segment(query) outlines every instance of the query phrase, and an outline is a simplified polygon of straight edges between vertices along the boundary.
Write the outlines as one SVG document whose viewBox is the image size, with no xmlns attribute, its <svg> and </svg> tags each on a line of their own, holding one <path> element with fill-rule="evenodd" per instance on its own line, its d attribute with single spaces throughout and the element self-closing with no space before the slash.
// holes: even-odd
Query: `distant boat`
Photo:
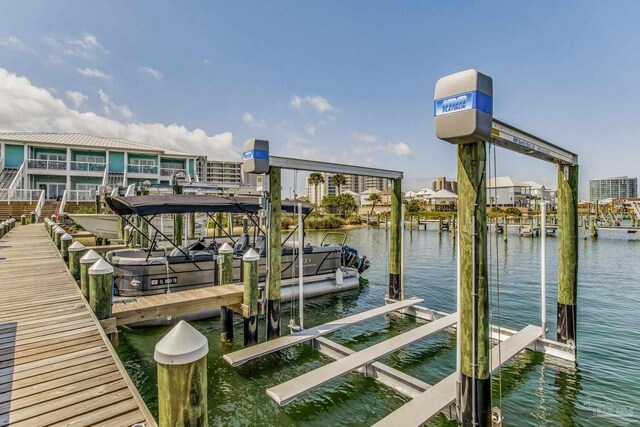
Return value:
<svg viewBox="0 0 640 427">
<path fill-rule="evenodd" d="M 118 225 L 118 215 L 114 214 L 69 214 L 69 217 L 77 224 L 84 229 L 97 237 L 105 239 L 117 239 L 118 235 L 117 231 Z"/>
</svg>

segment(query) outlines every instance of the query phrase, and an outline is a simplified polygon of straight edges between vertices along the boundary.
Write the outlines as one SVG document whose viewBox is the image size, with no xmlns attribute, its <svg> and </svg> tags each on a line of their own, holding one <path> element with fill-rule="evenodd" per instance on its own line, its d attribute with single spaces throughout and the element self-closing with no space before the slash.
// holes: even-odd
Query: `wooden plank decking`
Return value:
<svg viewBox="0 0 640 427">
<path fill-rule="evenodd" d="M 235 307 L 239 310 L 239 306 L 243 301 L 243 286 L 230 284 L 181 291 L 135 298 L 125 299 L 120 303 L 114 303 L 112 307 L 112 313 L 117 325 L 124 325 L 187 313 L 213 309 L 225 306 Z"/>
<path fill-rule="evenodd" d="M 89 307 L 42 224 L 35 224 L 17 227 L 0 240 L 0 379 L 0 426 L 42 426 L 49 425 L 86 426 L 92 425 L 127 426 L 137 423 L 155 426 L 155 422 Z"/>
</svg>

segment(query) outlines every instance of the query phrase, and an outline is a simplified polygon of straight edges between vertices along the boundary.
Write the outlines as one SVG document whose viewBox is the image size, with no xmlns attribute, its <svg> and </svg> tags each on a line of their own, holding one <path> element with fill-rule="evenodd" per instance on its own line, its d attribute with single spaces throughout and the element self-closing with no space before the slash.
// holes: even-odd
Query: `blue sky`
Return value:
<svg viewBox="0 0 640 427">
<path fill-rule="evenodd" d="M 269 139 L 275 154 L 404 170 L 406 176 L 405 189 L 419 189 L 438 176 L 455 177 L 455 147 L 434 138 L 432 92 L 439 76 L 474 67 L 494 77 L 494 116 L 580 154 L 582 197 L 586 197 L 589 177 L 640 174 L 640 114 L 632 100 L 640 98 L 640 29 L 640 2 L 357 2 L 337 1 L 307 2 L 98 2 L 6 1 L 0 19 L 0 126 L 1 130 L 82 131 L 109 134 L 216 156 L 236 158 L 243 141 L 254 136 Z M 556 186 L 553 165 L 499 151 L 497 173 Z"/>
</svg>

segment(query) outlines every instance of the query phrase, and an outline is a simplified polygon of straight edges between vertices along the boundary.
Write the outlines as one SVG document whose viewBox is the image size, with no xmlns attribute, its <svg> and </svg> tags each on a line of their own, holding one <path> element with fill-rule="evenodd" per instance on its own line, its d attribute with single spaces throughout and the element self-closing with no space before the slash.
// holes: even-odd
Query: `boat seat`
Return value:
<svg viewBox="0 0 640 427">
<path fill-rule="evenodd" d="M 244 232 L 236 242 L 234 246 L 234 253 L 243 253 L 249 249 L 250 239 L 249 234 Z"/>
<path fill-rule="evenodd" d="M 192 261 L 204 261 L 213 260 L 215 255 L 211 252 L 207 251 L 203 250 L 201 251 L 189 251 L 190 256 Z"/>
<path fill-rule="evenodd" d="M 259 256 L 266 256 L 267 248 L 267 241 L 265 236 L 260 236 L 257 245 L 256 245 Z"/>
</svg>

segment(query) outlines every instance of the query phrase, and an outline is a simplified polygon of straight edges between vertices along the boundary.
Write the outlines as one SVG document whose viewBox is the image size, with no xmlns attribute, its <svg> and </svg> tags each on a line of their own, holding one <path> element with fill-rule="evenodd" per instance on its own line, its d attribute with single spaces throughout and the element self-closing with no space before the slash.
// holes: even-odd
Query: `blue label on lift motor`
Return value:
<svg viewBox="0 0 640 427">
<path fill-rule="evenodd" d="M 244 152 L 243 153 L 243 160 L 249 160 L 253 159 L 268 160 L 269 158 L 269 154 L 268 150 L 262 150 L 255 149 Z"/>
<path fill-rule="evenodd" d="M 440 116 L 453 113 L 474 109 L 482 111 L 488 114 L 492 114 L 492 97 L 479 91 L 472 91 L 470 92 L 464 93 L 440 99 L 434 101 L 434 116 Z"/>
</svg>

